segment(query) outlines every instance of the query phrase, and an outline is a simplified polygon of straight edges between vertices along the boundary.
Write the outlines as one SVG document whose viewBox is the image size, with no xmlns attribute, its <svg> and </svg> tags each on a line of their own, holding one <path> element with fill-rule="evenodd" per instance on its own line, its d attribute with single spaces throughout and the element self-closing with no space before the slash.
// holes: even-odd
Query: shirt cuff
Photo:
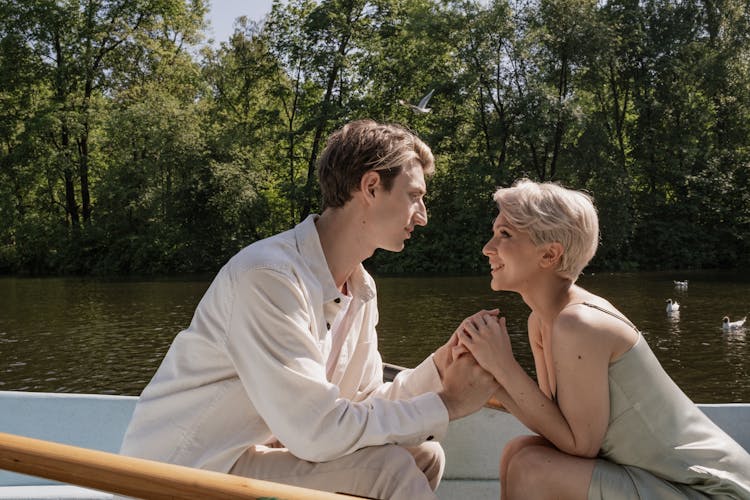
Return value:
<svg viewBox="0 0 750 500">
<path fill-rule="evenodd" d="M 448 431 L 449 415 L 446 407 L 439 395 L 434 392 L 427 392 L 412 399 L 422 419 L 422 433 L 419 442 L 430 441 L 439 441 L 443 440 Z"/>
</svg>

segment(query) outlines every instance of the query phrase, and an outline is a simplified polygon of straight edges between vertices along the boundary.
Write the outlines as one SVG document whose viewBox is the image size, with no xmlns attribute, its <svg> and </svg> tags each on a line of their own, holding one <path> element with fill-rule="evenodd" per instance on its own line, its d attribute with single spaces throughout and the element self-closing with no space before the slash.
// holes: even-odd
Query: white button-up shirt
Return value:
<svg viewBox="0 0 750 500">
<path fill-rule="evenodd" d="M 345 331 L 340 331 L 332 366 L 326 366 L 334 346 L 330 328 L 344 297 L 335 286 L 323 252 L 312 215 L 293 229 L 255 243 L 236 254 L 219 272 L 198 305 L 189 327 L 178 334 L 155 375 L 141 395 L 122 445 L 123 454 L 206 469 L 227 472 L 248 447 L 278 440 L 296 456 L 309 461 L 329 461 L 364 447 L 392 443 L 412 446 L 433 438 L 439 440 L 447 431 L 448 413 L 437 392 L 443 387 L 431 356 L 413 370 L 402 372 L 393 383 L 382 383 L 382 361 L 377 348 L 376 324 L 378 319 L 375 283 L 361 265 L 348 281 L 351 297 Z"/>
</svg>

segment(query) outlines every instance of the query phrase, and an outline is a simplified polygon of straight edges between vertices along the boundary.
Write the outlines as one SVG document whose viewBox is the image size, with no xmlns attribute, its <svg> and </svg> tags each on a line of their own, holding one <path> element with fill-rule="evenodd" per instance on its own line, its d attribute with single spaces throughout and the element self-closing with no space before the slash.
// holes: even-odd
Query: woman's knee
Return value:
<svg viewBox="0 0 750 500">
<path fill-rule="evenodd" d="M 507 471 L 508 465 L 516 454 L 521 450 L 531 446 L 545 446 L 550 445 L 548 441 L 540 436 L 532 435 L 524 435 L 515 438 L 508 442 L 503 449 L 500 460 L 500 469 L 501 477 L 503 477 Z"/>
<path fill-rule="evenodd" d="M 505 473 L 503 477 L 506 483 L 504 486 L 509 498 L 523 498 L 524 493 L 533 490 L 544 490 L 544 484 L 550 475 L 548 470 L 551 465 L 549 458 L 549 446 L 528 444 L 516 449 L 512 456 L 508 457 L 505 466 Z"/>
</svg>

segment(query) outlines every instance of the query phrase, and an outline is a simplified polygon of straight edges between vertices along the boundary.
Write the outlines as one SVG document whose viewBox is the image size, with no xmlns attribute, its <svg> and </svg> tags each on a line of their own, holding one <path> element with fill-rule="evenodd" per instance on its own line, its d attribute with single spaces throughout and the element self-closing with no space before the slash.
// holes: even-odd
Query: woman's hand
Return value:
<svg viewBox="0 0 750 500">
<path fill-rule="evenodd" d="M 463 329 L 467 321 L 480 314 L 488 314 L 497 316 L 499 309 L 482 310 L 462 322 L 454 332 L 446 343 L 437 349 L 433 355 L 433 359 L 442 382 L 447 369 L 450 365 L 463 354 L 468 353 L 467 349 L 459 343 L 458 336 Z"/>
<path fill-rule="evenodd" d="M 480 366 L 494 375 L 498 382 L 502 383 L 504 371 L 504 367 L 511 366 L 515 361 L 504 317 L 498 318 L 497 313 L 492 314 L 492 311 L 481 311 L 463 321 L 458 335 L 459 345 L 465 347 L 474 357 Z"/>
</svg>

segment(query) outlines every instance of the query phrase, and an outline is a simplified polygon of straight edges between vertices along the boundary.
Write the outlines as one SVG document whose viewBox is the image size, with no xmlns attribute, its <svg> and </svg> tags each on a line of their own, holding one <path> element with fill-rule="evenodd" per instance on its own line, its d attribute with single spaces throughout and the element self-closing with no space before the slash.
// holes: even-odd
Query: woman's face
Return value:
<svg viewBox="0 0 750 500">
<path fill-rule="evenodd" d="M 488 257 L 492 276 L 491 288 L 496 291 L 519 291 L 528 280 L 533 272 L 539 270 L 538 260 L 541 255 L 540 248 L 534 245 L 528 233 L 520 231 L 510 224 L 502 211 L 496 219 L 493 225 L 493 235 L 483 248 L 483 254 Z"/>
</svg>

